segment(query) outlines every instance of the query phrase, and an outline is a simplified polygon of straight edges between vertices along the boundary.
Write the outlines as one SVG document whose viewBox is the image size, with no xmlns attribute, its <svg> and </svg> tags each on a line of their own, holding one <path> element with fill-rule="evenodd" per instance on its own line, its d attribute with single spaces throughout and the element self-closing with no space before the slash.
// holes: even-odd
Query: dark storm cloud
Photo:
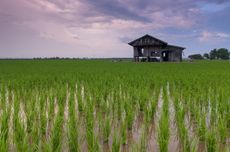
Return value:
<svg viewBox="0 0 230 152">
<path fill-rule="evenodd" d="M 141 16 L 141 12 L 138 13 L 138 12 L 130 10 L 129 9 L 125 4 L 120 2 L 122 1 L 114 0 L 85 0 L 86 3 L 94 9 L 101 13 L 105 15 L 111 16 L 117 18 L 124 19 L 139 20 L 137 21 L 149 22 L 150 20 L 146 17 L 142 15 Z"/>
<path fill-rule="evenodd" d="M 204 1 L 196 0 L 145 0 L 84 0 L 84 3 L 86 3 L 90 6 L 95 10 L 105 15 L 112 16 L 116 18 L 135 20 L 146 22 L 146 21 L 149 22 L 154 19 L 148 16 L 149 13 L 159 12 L 166 12 L 164 13 L 170 16 L 171 15 L 183 15 L 187 17 L 194 12 L 190 12 L 198 8 L 198 4 L 202 2 L 203 3 L 214 3 L 218 4 L 228 2 L 227 0 L 202 0 Z"/>
</svg>

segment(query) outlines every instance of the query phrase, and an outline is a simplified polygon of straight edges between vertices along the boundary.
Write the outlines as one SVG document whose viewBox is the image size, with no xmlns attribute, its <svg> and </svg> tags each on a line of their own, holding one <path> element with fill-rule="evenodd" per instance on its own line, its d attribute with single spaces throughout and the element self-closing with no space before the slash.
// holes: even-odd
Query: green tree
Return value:
<svg viewBox="0 0 230 152">
<path fill-rule="evenodd" d="M 218 59 L 228 60 L 229 58 L 229 53 L 228 49 L 225 48 L 221 48 L 217 50 L 218 55 Z"/>
<path fill-rule="evenodd" d="M 211 50 L 209 55 L 210 59 L 217 59 L 228 60 L 229 58 L 230 53 L 229 53 L 228 49 L 224 48 L 222 48 L 218 49 L 219 50 L 215 49 Z"/>
<path fill-rule="evenodd" d="M 204 59 L 202 55 L 200 54 L 195 54 L 187 56 L 191 59 L 198 60 L 200 60 Z"/>
<path fill-rule="evenodd" d="M 210 57 L 208 53 L 204 53 L 203 57 L 207 59 L 210 59 Z"/>
<path fill-rule="evenodd" d="M 211 50 L 209 55 L 211 60 L 219 58 L 216 56 L 218 56 L 217 53 L 218 55 L 217 50 L 218 49 L 215 49 Z"/>
</svg>

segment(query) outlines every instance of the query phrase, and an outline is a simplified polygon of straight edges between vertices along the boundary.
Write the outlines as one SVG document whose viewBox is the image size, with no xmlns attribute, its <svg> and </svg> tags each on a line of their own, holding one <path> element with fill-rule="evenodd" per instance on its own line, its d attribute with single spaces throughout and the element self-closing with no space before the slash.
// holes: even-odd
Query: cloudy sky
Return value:
<svg viewBox="0 0 230 152">
<path fill-rule="evenodd" d="M 15 58 L 44 57 L 51 57 L 55 56 L 64 57 L 132 57 L 132 47 L 126 44 L 132 40 L 141 36 L 148 34 L 173 44 L 186 47 L 185 55 L 196 53 L 203 53 L 215 48 L 224 47 L 230 49 L 230 0 L 0 0 L 0 58 L 11 57 Z"/>
</svg>

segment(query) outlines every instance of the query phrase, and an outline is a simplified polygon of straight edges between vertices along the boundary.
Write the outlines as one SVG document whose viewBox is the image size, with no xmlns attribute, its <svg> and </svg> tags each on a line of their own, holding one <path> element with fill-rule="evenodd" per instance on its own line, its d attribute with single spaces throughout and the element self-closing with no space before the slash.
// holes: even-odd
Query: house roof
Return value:
<svg viewBox="0 0 230 152">
<path fill-rule="evenodd" d="M 154 37 L 150 35 L 147 34 L 139 38 L 128 43 L 129 45 L 134 46 L 154 46 L 158 45 L 163 46 L 164 49 L 178 49 L 183 50 L 186 48 L 179 46 L 173 45 L 169 45 L 168 43 L 164 41 Z"/>
<path fill-rule="evenodd" d="M 167 45 L 168 43 L 154 37 L 147 34 L 139 38 L 128 43 L 128 44 L 132 46 L 136 46 L 151 45 Z"/>
</svg>

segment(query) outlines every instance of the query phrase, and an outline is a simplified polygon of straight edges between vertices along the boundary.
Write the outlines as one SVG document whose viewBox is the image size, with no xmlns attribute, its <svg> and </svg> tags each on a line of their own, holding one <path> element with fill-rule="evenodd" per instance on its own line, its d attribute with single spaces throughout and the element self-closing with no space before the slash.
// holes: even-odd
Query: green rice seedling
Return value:
<svg viewBox="0 0 230 152">
<path fill-rule="evenodd" d="M 98 137 L 96 137 L 93 131 L 93 130 L 88 128 L 86 132 L 88 149 L 89 152 L 95 152 L 99 151 L 100 147 L 98 141 Z"/>
<path fill-rule="evenodd" d="M 100 107 L 101 108 L 101 112 L 104 114 L 108 113 L 107 112 L 107 101 L 103 99 L 102 99 Z"/>
<path fill-rule="evenodd" d="M 50 94 L 49 99 L 48 99 L 50 107 L 49 108 L 48 117 L 49 115 L 48 121 L 51 122 L 53 117 L 54 117 L 55 113 L 54 115 L 55 109 L 55 101 L 54 103 L 55 100 L 52 94 Z"/>
<path fill-rule="evenodd" d="M 217 151 L 216 136 L 215 137 L 216 133 L 215 130 L 211 129 L 212 130 L 207 131 L 206 136 L 206 144 L 207 152 L 216 152 Z"/>
<path fill-rule="evenodd" d="M 102 132 L 103 130 L 104 124 L 104 120 L 102 112 L 98 111 L 97 115 L 98 121 L 99 132 Z"/>
<path fill-rule="evenodd" d="M 121 129 L 121 142 L 123 145 L 127 144 L 127 123 L 125 121 L 125 117 L 123 121 L 122 120 Z"/>
<path fill-rule="evenodd" d="M 189 137 L 188 136 L 188 132 L 184 124 L 184 122 L 177 122 L 178 130 L 180 138 L 181 143 L 183 150 L 189 152 L 191 148 L 190 145 Z"/>
<path fill-rule="evenodd" d="M 151 101 L 151 107 L 150 116 L 153 120 L 156 110 L 158 101 L 158 94 L 154 95 L 154 97 Z"/>
<path fill-rule="evenodd" d="M 52 147 L 52 142 L 51 144 L 48 140 L 47 142 L 45 142 L 43 147 L 45 147 L 41 150 L 43 151 L 48 152 L 53 152 Z M 40 150 L 36 150 L 34 151 L 38 151 Z"/>
<path fill-rule="evenodd" d="M 0 126 L 1 126 L 0 130 L 1 128 L 0 133 L 0 151 L 6 152 L 7 150 L 8 152 L 8 143 L 7 145 L 8 137 L 9 129 L 8 125 L 9 117 L 10 116 L 8 112 L 5 110 L 4 111 L 1 117 L 1 122 L 0 120 L 1 125 Z"/>
<path fill-rule="evenodd" d="M 18 151 L 29 151 L 28 137 L 26 136 L 24 127 L 20 121 L 19 122 L 19 118 L 15 118 L 14 121 L 14 140 Z"/>
<path fill-rule="evenodd" d="M 7 143 L 3 140 L 1 139 L 3 138 L 1 134 L 0 137 L 0 148 L 1 152 L 7 152 L 8 151 L 8 147 Z"/>
<path fill-rule="evenodd" d="M 145 108 L 144 111 L 144 121 L 146 125 L 150 123 L 152 119 L 151 112 L 152 112 L 151 109 L 152 111 L 150 101 Z"/>
<path fill-rule="evenodd" d="M 52 151 L 61 151 L 61 143 L 62 131 L 63 115 L 63 107 L 59 109 L 58 115 L 54 123 L 54 125 L 52 129 L 51 139 L 52 147 Z"/>
<path fill-rule="evenodd" d="M 32 140 L 31 147 L 32 151 L 39 151 L 39 149 L 42 149 L 41 144 L 40 128 L 37 126 L 39 126 L 39 122 L 37 122 L 35 121 L 31 127 L 31 131 L 30 135 L 29 139 L 30 138 L 29 140 Z M 50 145 L 51 147 L 51 144 Z"/>
<path fill-rule="evenodd" d="M 68 135 L 69 151 L 72 152 L 80 152 L 79 137 L 79 130 L 78 132 L 79 128 L 78 125 L 77 125 L 79 121 L 78 121 L 75 109 L 75 103 L 73 99 L 74 99 L 73 96 L 73 92 L 71 97 L 70 95 L 69 110 L 69 117 L 70 117 L 68 121 Z"/>
<path fill-rule="evenodd" d="M 27 124 L 27 132 L 30 133 L 31 133 L 33 125 L 35 120 L 36 112 L 35 110 L 31 110 L 31 109 L 35 109 L 35 103 L 33 100 L 32 102 L 29 106 L 25 106 L 27 107 L 26 113 L 27 121 L 26 120 Z"/>
<path fill-rule="evenodd" d="M 88 101 L 88 106 L 86 116 L 86 138 L 88 147 L 88 151 L 90 152 L 99 151 L 99 149 L 98 138 L 95 136 L 94 131 L 94 118 L 93 111 L 94 113 L 93 105 L 89 102 Z"/>
<path fill-rule="evenodd" d="M 120 100 L 117 100 L 117 119 L 120 120 L 122 119 L 122 104 Z"/>
<path fill-rule="evenodd" d="M 118 136 L 116 132 L 115 133 L 113 139 L 112 148 L 112 152 L 120 152 L 121 146 L 120 148 L 121 141 L 120 141 Z"/>
<path fill-rule="evenodd" d="M 87 128 L 86 135 L 87 140 L 88 150 L 91 152 L 93 152 L 94 148 L 94 138 L 95 140 L 93 129 L 88 126 Z"/>
<path fill-rule="evenodd" d="M 198 130 L 199 139 L 202 141 L 206 140 L 205 139 L 206 132 L 207 128 L 206 130 L 206 124 L 205 115 L 201 114 L 199 119 Z"/>
<path fill-rule="evenodd" d="M 162 114 L 159 124 L 158 134 L 158 138 L 159 148 L 161 152 L 167 152 L 168 150 L 169 134 L 169 122 L 168 117 L 164 114 Z"/>
<path fill-rule="evenodd" d="M 40 130 L 42 135 L 44 136 L 46 133 L 46 127 L 47 121 L 45 111 L 41 111 L 43 112 L 40 112 Z"/>
<path fill-rule="evenodd" d="M 166 92 L 165 92 L 163 88 L 163 98 L 164 98 L 162 113 L 159 121 L 158 134 L 158 138 L 159 148 L 161 152 L 166 152 L 168 151 L 169 135 L 170 137 L 169 130 L 169 111 L 168 113 L 169 109 L 168 109 L 169 107 L 169 103 Z"/>
<path fill-rule="evenodd" d="M 182 122 L 178 124 L 178 126 L 180 134 L 181 143 L 183 146 L 183 150 L 189 152 L 191 148 L 189 139 L 188 134 L 188 132 L 183 122 Z"/>
<path fill-rule="evenodd" d="M 132 130 L 134 120 L 135 116 L 135 113 L 133 108 L 132 105 L 131 105 L 127 103 L 125 104 L 127 107 L 125 112 L 126 116 L 125 119 L 126 117 L 127 126 L 128 130 Z"/>
<path fill-rule="evenodd" d="M 106 142 L 106 144 L 109 140 L 109 136 L 111 131 L 111 127 L 112 123 L 111 122 L 111 118 L 108 116 L 106 116 L 104 124 L 103 131 L 104 142 Z"/>
<path fill-rule="evenodd" d="M 82 112 L 84 109 L 84 91 L 83 86 L 81 89 L 79 86 L 77 93 L 78 108 L 79 112 Z"/>
<path fill-rule="evenodd" d="M 186 127 L 185 128 L 185 123 L 184 121 L 185 117 L 185 113 L 184 106 L 181 104 L 179 104 L 179 100 L 177 99 L 175 99 L 174 104 L 175 110 L 176 108 L 175 113 L 176 121 L 179 135 L 181 144 L 183 149 L 183 151 L 187 151 L 189 152 L 191 149 L 190 143 L 188 135 L 188 131 Z"/>
<path fill-rule="evenodd" d="M 146 103 L 148 99 L 147 96 L 148 96 L 146 92 L 146 90 L 142 90 L 141 94 L 140 92 L 139 106 L 140 111 L 143 111 L 145 107 Z"/>
<path fill-rule="evenodd" d="M 228 133 L 228 128 L 226 122 L 227 121 L 221 118 L 219 118 L 217 129 L 219 133 L 220 142 L 222 143 L 226 143 L 226 141 Z"/>
<path fill-rule="evenodd" d="M 194 138 L 193 138 L 190 144 L 191 145 L 190 148 L 190 152 L 197 152 L 198 148 L 197 150 L 198 145 L 197 147 L 199 140 L 200 139 Z"/>
</svg>

